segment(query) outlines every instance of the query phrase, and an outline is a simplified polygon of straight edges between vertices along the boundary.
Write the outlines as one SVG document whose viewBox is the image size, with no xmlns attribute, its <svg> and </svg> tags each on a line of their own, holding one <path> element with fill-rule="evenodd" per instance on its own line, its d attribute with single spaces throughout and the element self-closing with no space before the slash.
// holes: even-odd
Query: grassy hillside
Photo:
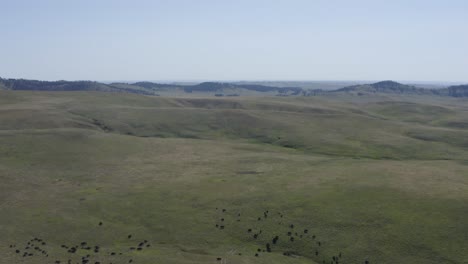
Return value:
<svg viewBox="0 0 468 264">
<path fill-rule="evenodd" d="M 93 92 L 34 92 L 0 91 L 0 218 L 0 263 L 68 263 L 82 263 L 81 258 L 89 254 L 89 263 L 179 263 L 325 263 L 366 263 L 468 263 L 468 162 L 467 100 L 450 98 L 382 96 L 357 97 L 337 95 L 287 98 L 169 98 Z M 34 255 L 23 258 L 24 251 Z"/>
</svg>

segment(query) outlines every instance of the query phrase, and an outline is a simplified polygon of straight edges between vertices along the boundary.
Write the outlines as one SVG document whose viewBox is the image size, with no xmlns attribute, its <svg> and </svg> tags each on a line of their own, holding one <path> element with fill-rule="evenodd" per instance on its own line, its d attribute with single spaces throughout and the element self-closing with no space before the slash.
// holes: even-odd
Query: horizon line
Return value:
<svg viewBox="0 0 468 264">
<path fill-rule="evenodd" d="M 115 79 L 113 80 L 103 79 L 40 79 L 19 77 L 15 78 L 8 77 L 1 77 L 0 75 L 0 79 L 19 79 L 28 80 L 47 81 L 51 82 L 58 81 L 89 81 L 106 83 L 125 82 L 129 83 L 134 82 L 150 82 L 173 83 L 196 82 L 200 83 L 205 82 L 312 82 L 361 82 L 370 83 L 384 81 L 393 81 L 403 83 L 437 84 L 458 84 L 468 83 L 468 81 L 450 80 L 411 80 L 389 79 L 207 79 L 203 78 L 197 79 Z"/>
</svg>

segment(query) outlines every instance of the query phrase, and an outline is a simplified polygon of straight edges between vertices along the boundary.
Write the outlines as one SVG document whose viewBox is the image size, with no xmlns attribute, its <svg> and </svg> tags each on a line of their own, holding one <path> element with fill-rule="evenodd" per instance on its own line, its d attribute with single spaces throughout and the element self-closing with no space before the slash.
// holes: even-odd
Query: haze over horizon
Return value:
<svg viewBox="0 0 468 264">
<path fill-rule="evenodd" d="M 468 35 L 466 31 L 468 2 L 459 0 L 447 1 L 373 1 L 367 0 L 351 1 L 238 1 L 232 2 L 208 0 L 196 1 L 89 1 L 69 2 L 54 0 L 39 1 L 2 1 L 3 14 L 0 18 L 2 33 L 0 77 L 48 80 L 168 80 L 179 81 L 202 80 L 341 80 L 345 81 L 364 80 L 403 80 L 449 82 L 467 82 L 468 59 Z"/>
</svg>

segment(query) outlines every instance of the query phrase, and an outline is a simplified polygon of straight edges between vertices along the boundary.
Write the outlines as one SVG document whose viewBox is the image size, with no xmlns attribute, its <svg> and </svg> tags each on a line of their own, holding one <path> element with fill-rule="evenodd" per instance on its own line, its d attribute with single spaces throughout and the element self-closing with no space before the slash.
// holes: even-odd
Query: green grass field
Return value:
<svg viewBox="0 0 468 264">
<path fill-rule="evenodd" d="M 0 263 L 82 263 L 81 258 L 89 254 L 89 263 L 197 263 L 338 263 L 346 263 L 413 264 L 468 263 L 468 101 L 463 99 L 417 96 L 337 96 L 302 97 L 171 98 L 95 92 L 22 92 L 0 91 Z M 80 242 L 99 247 L 98 252 L 81 248 Z M 61 245 L 78 248 L 74 254 Z M 141 251 L 136 248 L 146 239 Z M 41 238 L 46 244 L 42 244 L 33 238 Z M 25 251 L 34 255 L 23 257 Z"/>
</svg>

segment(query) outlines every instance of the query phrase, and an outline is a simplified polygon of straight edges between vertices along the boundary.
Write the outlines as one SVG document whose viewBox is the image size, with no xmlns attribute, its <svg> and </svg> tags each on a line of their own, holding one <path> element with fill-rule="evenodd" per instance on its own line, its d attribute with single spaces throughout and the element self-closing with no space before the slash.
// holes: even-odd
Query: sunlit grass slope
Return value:
<svg viewBox="0 0 468 264">
<path fill-rule="evenodd" d="M 102 93 L 60 93 L 0 92 L 0 263 L 82 263 L 82 257 L 94 263 L 300 263 L 398 263 L 468 263 L 468 153 L 468 129 L 461 124 L 468 123 L 466 101 L 450 99 L 387 97 L 241 98 L 229 99 L 199 98 L 168 98 Z"/>
</svg>

